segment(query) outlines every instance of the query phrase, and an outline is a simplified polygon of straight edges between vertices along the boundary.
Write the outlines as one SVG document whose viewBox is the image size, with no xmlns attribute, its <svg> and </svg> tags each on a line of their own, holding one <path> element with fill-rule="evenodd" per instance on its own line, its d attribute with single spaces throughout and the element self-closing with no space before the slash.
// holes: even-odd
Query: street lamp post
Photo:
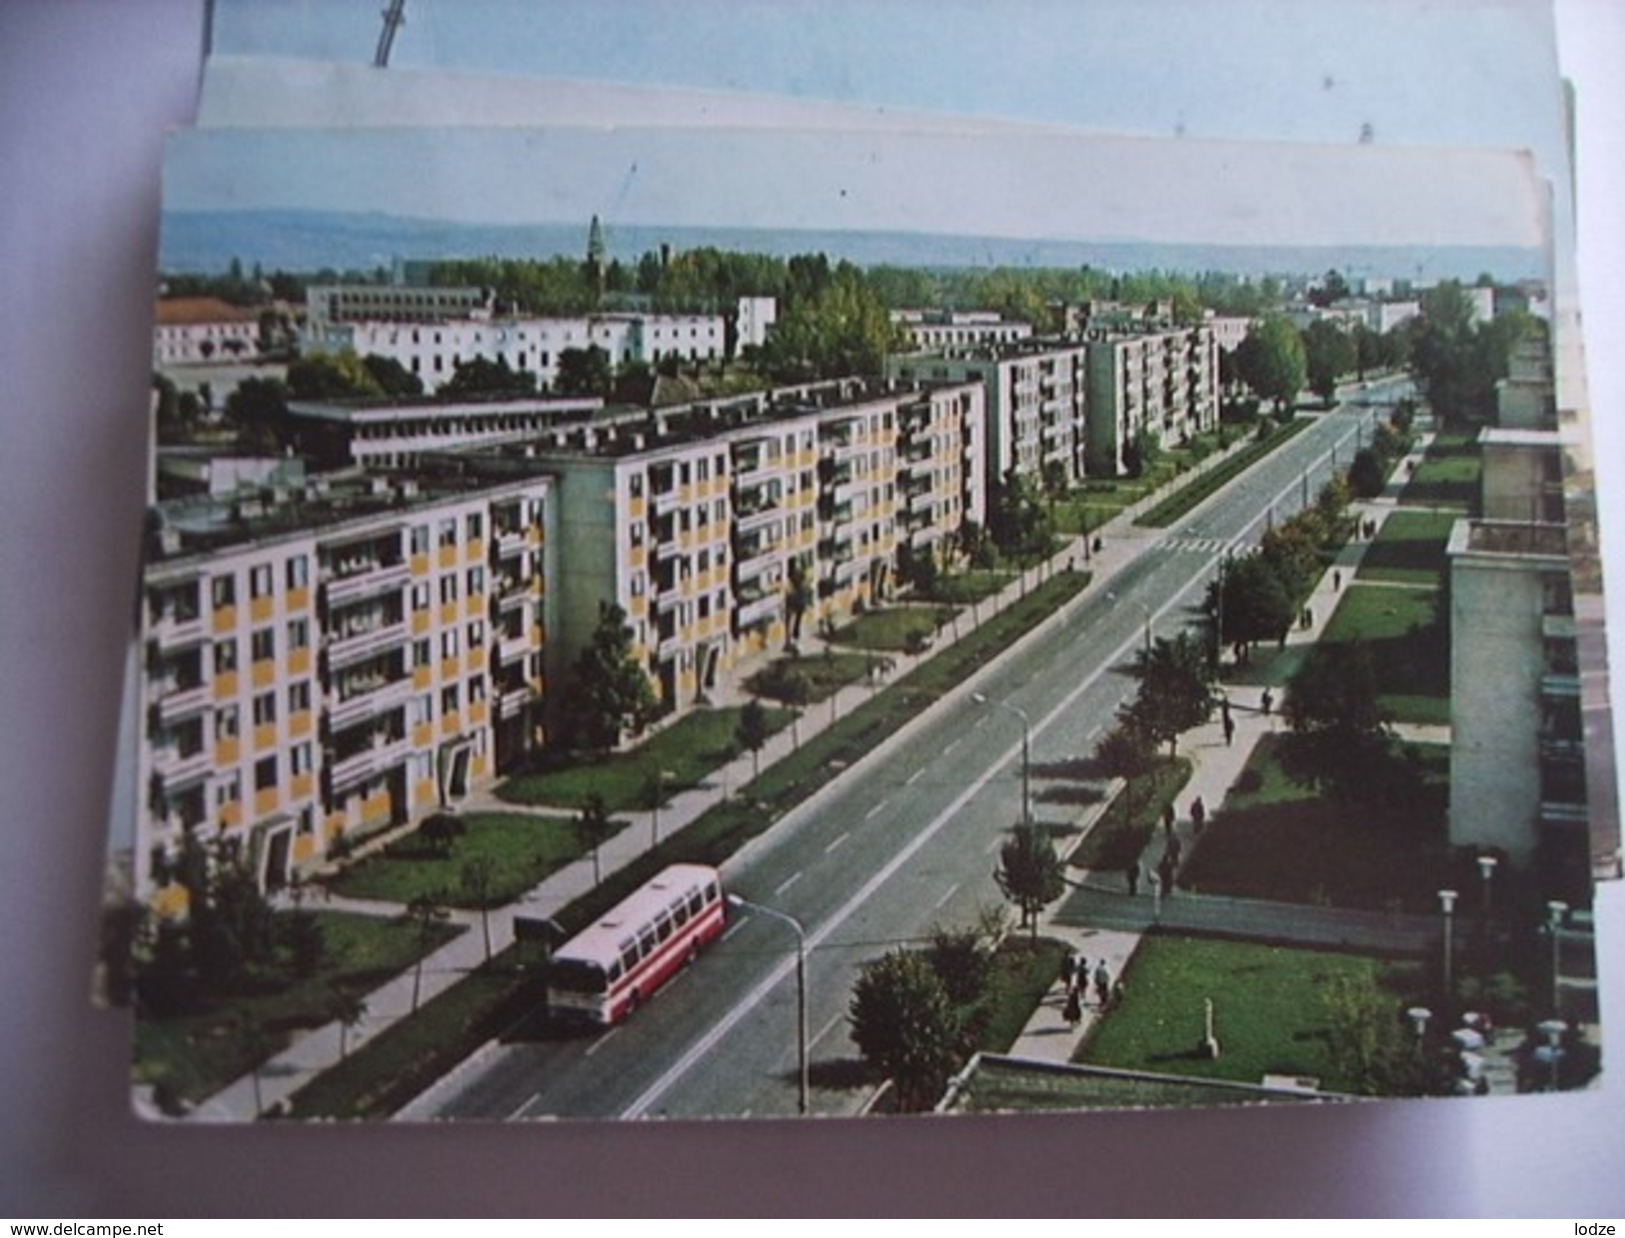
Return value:
<svg viewBox="0 0 1625 1238">
<path fill-rule="evenodd" d="M 1481 921 L 1486 974 L 1490 966 L 1490 954 L 1491 932 L 1490 918 L 1492 903 L 1492 879 L 1498 864 L 1498 858 L 1491 854 L 1481 854 L 1476 858 L 1482 880 Z"/>
<path fill-rule="evenodd" d="M 1547 1052 L 1550 1068 L 1549 1089 L 1553 1091 L 1559 1090 L 1559 1069 L 1563 1053 L 1561 1042 L 1563 1036 L 1569 1029 L 1568 1023 L 1560 1018 L 1554 1018 L 1543 1021 L 1536 1028 L 1548 1038 Z"/>
<path fill-rule="evenodd" d="M 748 900 L 737 894 L 728 894 L 728 903 L 737 908 L 749 908 L 782 922 L 790 927 L 796 935 L 797 943 L 798 1048 L 799 1052 L 799 1113 L 804 1116 L 810 1112 L 810 1092 L 808 1014 L 806 991 L 806 933 L 800 921 L 788 914 L 765 905 Z"/>
<path fill-rule="evenodd" d="M 1406 1014 L 1413 1024 L 1417 1038 L 1418 1050 L 1420 1052 L 1424 1043 L 1427 1025 L 1432 1016 L 1432 1012 L 1430 1008 L 1423 1006 L 1414 1006 L 1407 1009 Z"/>
<path fill-rule="evenodd" d="M 1447 1001 L 1451 999 L 1452 993 L 1453 943 L 1453 908 L 1458 895 L 1454 889 L 1440 889 L 1438 894 L 1444 921 L 1443 969 L 1444 989 Z"/>
<path fill-rule="evenodd" d="M 657 768 L 654 774 L 655 792 L 652 805 L 651 826 L 651 846 L 658 845 L 660 836 L 659 826 L 661 805 L 664 797 L 664 787 L 667 778 L 675 777 L 674 773 L 663 768 Z"/>
<path fill-rule="evenodd" d="M 1029 715 L 1022 709 L 1007 702 L 991 698 L 982 692 L 972 692 L 971 699 L 977 703 L 1003 709 L 1019 718 L 1022 725 L 1022 778 L 1023 824 L 1028 826 L 1032 824 L 1030 786 L 1030 733 L 1031 727 Z"/>
<path fill-rule="evenodd" d="M 1560 1014 L 1560 931 L 1563 920 L 1569 909 L 1568 903 L 1558 900 L 1551 900 L 1547 902 L 1548 916 L 1548 928 L 1551 940 L 1551 1002 L 1554 1015 Z"/>
</svg>

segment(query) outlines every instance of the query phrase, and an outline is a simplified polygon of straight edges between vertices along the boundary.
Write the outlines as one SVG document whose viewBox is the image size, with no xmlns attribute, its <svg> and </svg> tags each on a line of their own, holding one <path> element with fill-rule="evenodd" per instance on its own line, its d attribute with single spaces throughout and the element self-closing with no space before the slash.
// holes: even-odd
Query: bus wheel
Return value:
<svg viewBox="0 0 1625 1238">
<path fill-rule="evenodd" d="M 623 1012 L 623 1018 L 630 1017 L 638 1008 L 640 1001 L 640 994 L 635 988 L 629 995 L 628 1000 Z"/>
<path fill-rule="evenodd" d="M 698 944 L 692 941 L 688 948 L 686 958 L 686 965 L 692 966 L 697 959 L 699 951 Z"/>
</svg>

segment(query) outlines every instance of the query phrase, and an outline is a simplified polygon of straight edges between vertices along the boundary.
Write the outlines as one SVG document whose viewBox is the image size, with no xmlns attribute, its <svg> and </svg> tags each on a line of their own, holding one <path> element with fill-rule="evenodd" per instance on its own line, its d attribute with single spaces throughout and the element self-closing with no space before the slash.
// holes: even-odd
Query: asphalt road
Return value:
<svg viewBox="0 0 1625 1238">
<path fill-rule="evenodd" d="M 914 730 L 864 762 L 741 854 L 724 871 L 729 890 L 795 918 L 805 929 L 813 1113 L 851 1113 L 865 1095 L 845 1013 L 860 966 L 894 946 L 924 940 L 934 926 L 969 927 L 983 907 L 1002 903 L 992 875 L 1006 831 L 1022 817 L 1022 711 L 1030 722 L 1032 794 L 1035 820 L 1066 822 L 1082 811 L 1076 765 L 1134 687 L 1126 668 L 1146 635 L 1172 635 L 1190 622 L 1225 549 L 1255 542 L 1269 519 L 1285 519 L 1330 476 L 1333 452 L 1345 466 L 1376 411 L 1349 404 L 1316 422 L 1170 530 L 1132 530 L 1141 552 L 1108 583 L 1090 587 L 1037 635 L 957 689 Z M 749 908 L 740 908 L 726 936 L 619 1029 L 562 1039 L 524 1031 L 485 1051 L 440 1092 L 439 1117 L 512 1120 L 573 1116 L 625 1117 L 788 1116 L 798 1112 L 796 934 L 787 924 Z M 1400 388 L 1389 383 L 1363 395 L 1386 398 Z M 1005 705 L 976 703 L 973 690 Z"/>
</svg>

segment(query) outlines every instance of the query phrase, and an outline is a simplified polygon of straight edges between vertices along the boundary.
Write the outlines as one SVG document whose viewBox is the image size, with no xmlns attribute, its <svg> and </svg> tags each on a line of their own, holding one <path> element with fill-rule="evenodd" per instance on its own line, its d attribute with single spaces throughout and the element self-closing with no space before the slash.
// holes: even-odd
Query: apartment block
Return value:
<svg viewBox="0 0 1625 1238">
<path fill-rule="evenodd" d="M 153 368 L 161 370 L 172 366 L 255 358 L 259 352 L 258 313 L 212 297 L 174 297 L 160 299 L 155 306 L 153 350 Z"/>
<path fill-rule="evenodd" d="M 200 499 L 158 505 L 143 580 L 142 848 L 136 858 L 138 884 L 170 911 L 182 894 L 169 878 L 185 831 L 245 856 L 268 889 L 284 884 L 356 840 L 450 803 L 539 744 L 547 620 L 544 581 L 550 482 L 540 475 L 497 481 L 466 469 L 406 478 L 353 472 L 315 477 L 302 488 L 241 491 L 229 501 Z"/>
<path fill-rule="evenodd" d="M 1164 446 L 1178 445 L 1219 425 L 1218 345 L 1213 330 L 1205 325 L 1183 328 L 1157 328 L 1130 334 L 1110 334 L 1088 340 L 1088 407 L 1087 468 L 1093 476 L 1118 476 L 1126 469 L 1125 450 L 1154 434 Z"/>
<path fill-rule="evenodd" d="M 288 412 L 297 425 L 301 447 L 314 466 L 321 468 L 364 467 L 401 468 L 414 466 L 424 455 L 457 447 L 515 442 L 536 437 L 559 424 L 590 419 L 604 408 L 598 397 L 558 397 L 554 398 L 491 399 L 450 402 L 433 399 L 353 401 L 289 401 Z"/>
<path fill-rule="evenodd" d="M 1014 343 L 1033 337 L 1033 328 L 1030 323 L 1004 319 L 999 313 L 976 311 L 944 311 L 903 309 L 892 311 L 891 318 L 905 333 L 913 350 L 926 351 L 972 348 Z"/>
</svg>

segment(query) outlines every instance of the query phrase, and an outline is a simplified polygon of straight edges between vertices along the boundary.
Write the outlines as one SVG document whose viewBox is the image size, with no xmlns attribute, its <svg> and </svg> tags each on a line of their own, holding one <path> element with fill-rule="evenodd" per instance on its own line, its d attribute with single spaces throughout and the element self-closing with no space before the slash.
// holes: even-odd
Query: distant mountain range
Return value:
<svg viewBox="0 0 1625 1238">
<path fill-rule="evenodd" d="M 1472 280 L 1485 271 L 1506 281 L 1543 276 L 1540 250 L 1508 247 L 1304 246 L 1260 247 L 1201 243 L 1179 244 L 1126 240 L 1064 241 L 887 232 L 609 225 L 605 227 L 611 257 L 630 262 L 666 243 L 679 250 L 705 246 L 783 256 L 819 252 L 867 266 L 881 264 L 933 268 L 1043 267 L 1072 268 L 1084 265 L 1120 272 L 1154 270 L 1264 275 L 1316 274 L 1335 268 L 1347 274 L 1431 281 L 1443 278 Z M 235 258 L 250 270 L 257 263 L 267 271 L 373 270 L 396 261 L 493 256 L 512 258 L 586 254 L 588 224 L 474 224 L 372 213 L 290 210 L 164 211 L 160 244 L 160 269 L 175 273 L 223 273 Z"/>
</svg>

